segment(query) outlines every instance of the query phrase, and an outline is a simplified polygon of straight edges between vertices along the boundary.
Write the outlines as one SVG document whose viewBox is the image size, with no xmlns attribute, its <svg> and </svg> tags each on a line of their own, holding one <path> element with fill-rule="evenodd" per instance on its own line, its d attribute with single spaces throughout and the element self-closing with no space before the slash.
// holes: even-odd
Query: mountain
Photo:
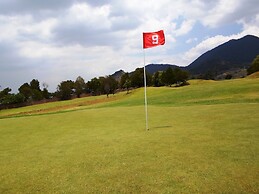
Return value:
<svg viewBox="0 0 259 194">
<path fill-rule="evenodd" d="M 231 40 L 203 54 L 194 61 L 188 66 L 186 68 L 191 74 L 195 75 L 200 74 L 204 74 L 210 72 L 216 75 L 224 73 L 224 72 L 236 69 L 243 69 L 248 67 L 256 56 L 259 54 L 259 37 L 248 35 L 240 39 L 235 40 Z"/>
<path fill-rule="evenodd" d="M 159 71 L 164 71 L 170 67 L 171 68 L 180 68 L 176 65 L 166 64 L 150 64 L 146 66 L 145 65 L 146 71 L 147 72 L 151 74 L 151 75 L 156 72 Z"/>
<path fill-rule="evenodd" d="M 116 71 L 114 74 L 110 75 L 117 81 L 121 81 L 120 80 L 123 74 L 124 76 L 125 72 L 122 70 L 118 70 L 120 71 Z"/>
<path fill-rule="evenodd" d="M 150 73 L 151 75 L 156 72 L 159 71 L 164 71 L 170 67 L 173 68 L 178 68 L 176 67 L 181 68 L 175 65 L 167 64 L 150 64 L 145 66 L 146 70 L 146 72 Z M 116 79 L 114 80 L 120 81 L 121 78 L 123 74 L 124 74 L 126 73 L 122 70 L 118 70 L 120 71 L 117 71 L 111 75 L 111 76 Z M 130 74 L 134 73 L 132 72 L 128 73 Z"/>
<path fill-rule="evenodd" d="M 176 65 L 166 64 L 152 64 L 146 65 L 146 72 L 152 74 L 158 71 L 165 71 L 168 67 L 175 68 L 180 68 L 183 70 L 189 71 L 192 75 L 201 75 L 208 74 L 214 78 L 218 79 L 222 79 L 228 74 L 234 77 L 242 77 L 246 75 L 246 69 L 252 62 L 257 55 L 259 55 L 259 37 L 248 35 L 240 39 L 234 39 L 222 44 L 207 52 L 203 54 L 194 61 L 189 65 L 185 67 L 180 67 Z M 121 77 L 125 72 L 122 70 L 116 72 L 112 75 L 116 80 L 120 80 Z"/>
</svg>

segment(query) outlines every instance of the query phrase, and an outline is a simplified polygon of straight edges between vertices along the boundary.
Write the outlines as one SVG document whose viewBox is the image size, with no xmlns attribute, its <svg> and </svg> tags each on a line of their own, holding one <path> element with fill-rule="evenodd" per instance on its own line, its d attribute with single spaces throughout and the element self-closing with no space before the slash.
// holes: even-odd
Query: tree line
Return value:
<svg viewBox="0 0 259 194">
<path fill-rule="evenodd" d="M 0 93 L 0 108 L 4 108 L 20 106 L 40 101 L 45 100 L 45 101 L 53 99 L 60 100 L 68 100 L 76 97 L 79 98 L 84 94 L 91 95 L 99 95 L 106 94 L 108 98 L 109 95 L 121 90 L 126 90 L 128 91 L 132 88 L 138 88 L 144 86 L 144 78 L 143 80 L 144 68 L 137 68 L 134 72 L 130 73 L 125 73 L 121 76 L 120 80 L 116 80 L 113 76 L 109 75 L 109 76 L 96 77 L 87 82 L 80 76 L 77 77 L 75 81 L 70 80 L 62 81 L 57 87 L 57 91 L 51 94 L 48 90 L 48 86 L 46 83 L 42 83 L 43 89 L 40 88 L 40 84 L 39 80 L 35 79 L 31 80 L 29 83 L 25 83 L 20 86 L 17 94 L 11 93 L 12 90 L 8 87 L 3 89 Z M 160 72 L 156 72 L 152 75 L 147 72 L 146 73 L 147 86 L 152 86 L 156 87 L 165 86 L 172 86 L 174 83 L 177 86 L 181 86 L 187 84 L 187 80 L 189 75 L 187 72 L 177 68 L 176 69 L 168 68 L 167 70 Z"/>
<path fill-rule="evenodd" d="M 22 84 L 18 90 L 19 92 L 15 94 L 10 92 L 13 91 L 8 87 L 0 91 L 0 109 L 12 107 L 23 106 L 44 100 L 44 101 L 53 100 L 68 100 L 74 97 L 80 98 L 82 94 L 93 95 L 99 95 L 106 94 L 108 98 L 109 95 L 121 90 L 127 90 L 128 93 L 131 88 L 138 88 L 144 86 L 144 78 L 143 80 L 144 68 L 137 68 L 134 72 L 130 73 L 125 73 L 121 76 L 120 80 L 117 80 L 111 75 L 103 77 L 96 77 L 87 82 L 80 76 L 77 77 L 75 81 L 70 80 L 62 81 L 58 86 L 56 92 L 51 93 L 47 90 L 48 86 L 46 83 L 42 83 L 43 89 L 40 88 L 40 82 L 36 79 L 31 80 L 31 82 Z M 179 68 L 170 68 L 170 67 L 164 71 L 158 71 L 151 75 L 146 71 L 146 76 L 147 86 L 152 86 L 156 87 L 165 86 L 182 86 L 188 84 L 187 80 L 189 76 L 188 72 L 184 71 Z M 247 70 L 248 75 L 253 73 L 259 71 L 259 56 L 258 54 Z"/>
</svg>

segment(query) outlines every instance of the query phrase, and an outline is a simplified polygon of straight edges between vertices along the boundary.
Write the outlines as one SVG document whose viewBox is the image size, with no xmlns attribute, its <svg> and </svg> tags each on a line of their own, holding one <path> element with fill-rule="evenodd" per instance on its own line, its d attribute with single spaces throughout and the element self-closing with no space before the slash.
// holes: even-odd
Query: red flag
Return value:
<svg viewBox="0 0 259 194">
<path fill-rule="evenodd" d="M 157 32 L 151 32 L 143 33 L 143 49 L 148 48 L 154 47 L 160 45 L 164 45 L 165 43 L 165 39 L 164 32 L 165 31 L 161 30 Z"/>
</svg>

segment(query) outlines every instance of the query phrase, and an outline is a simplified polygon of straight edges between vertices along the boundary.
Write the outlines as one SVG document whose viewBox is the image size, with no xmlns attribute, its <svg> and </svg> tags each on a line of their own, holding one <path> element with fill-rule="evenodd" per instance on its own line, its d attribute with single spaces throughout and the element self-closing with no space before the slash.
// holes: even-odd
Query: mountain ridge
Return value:
<svg viewBox="0 0 259 194">
<path fill-rule="evenodd" d="M 219 74 L 232 69 L 243 68 L 247 68 L 253 60 L 259 53 L 259 38 L 255 36 L 251 35 L 247 35 L 239 39 L 233 39 L 226 42 L 204 53 L 185 68 L 193 74 L 203 74 L 209 71 L 214 73 Z"/>
<path fill-rule="evenodd" d="M 165 71 L 168 67 L 175 68 L 179 68 L 188 71 L 192 76 L 203 75 L 209 73 L 216 77 L 222 74 L 229 74 L 241 71 L 244 72 L 244 69 L 247 69 L 257 55 L 259 55 L 259 37 L 252 35 L 247 35 L 239 39 L 232 39 L 209 50 L 204 53 L 187 66 L 184 67 L 171 64 L 149 64 L 145 66 L 147 72 L 152 74 L 158 71 Z M 117 81 L 120 78 L 119 73 L 121 75 L 125 73 L 122 69 L 113 74 L 116 78 Z M 244 73 L 238 75 L 240 76 L 244 76 Z"/>
</svg>

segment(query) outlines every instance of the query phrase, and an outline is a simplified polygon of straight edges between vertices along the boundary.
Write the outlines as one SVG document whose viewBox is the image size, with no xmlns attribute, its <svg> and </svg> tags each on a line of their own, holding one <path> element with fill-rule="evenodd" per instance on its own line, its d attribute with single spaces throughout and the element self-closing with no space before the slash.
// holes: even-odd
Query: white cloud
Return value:
<svg viewBox="0 0 259 194">
<path fill-rule="evenodd" d="M 220 0 L 216 5 L 215 7 L 208 11 L 207 15 L 202 18 L 201 20 L 204 24 L 208 26 L 215 27 L 221 24 L 225 21 L 225 22 L 227 21 L 229 16 L 235 12 L 235 10 L 238 6 L 239 5 L 237 1 L 233 0 L 227 0 L 229 1 L 221 0 Z"/>
<path fill-rule="evenodd" d="M 68 14 L 66 18 L 65 19 L 69 20 L 69 22 L 77 21 L 82 22 L 84 22 L 93 27 L 97 27 L 106 28 L 110 26 L 110 24 L 108 20 L 108 18 L 110 11 L 110 6 L 108 5 L 104 5 L 100 7 L 92 7 L 87 4 L 83 3 L 76 3 L 78 4 L 74 4 L 68 11 Z M 97 24 L 103 24 L 101 25 L 95 25 Z"/>
<path fill-rule="evenodd" d="M 258 0 L 238 0 L 240 1 L 232 0 L 227 0 L 229 1 L 223 0 L 219 0 L 218 2 L 214 4 L 214 6 L 209 8 L 208 11 L 203 11 L 201 10 L 203 17 L 200 19 L 203 24 L 207 26 L 215 28 L 215 27 L 227 25 L 231 23 L 236 22 L 240 20 L 251 20 L 254 16 L 254 15 L 258 13 L 259 9 L 257 3 L 258 5 Z"/>
<path fill-rule="evenodd" d="M 196 38 L 190 38 L 187 40 L 186 41 L 187 44 L 193 43 L 198 41 L 198 38 L 194 37 Z"/>
<path fill-rule="evenodd" d="M 195 21 L 193 20 L 184 20 L 181 25 L 180 28 L 179 28 L 175 30 L 174 29 L 174 34 L 177 36 L 179 36 L 187 34 L 191 31 L 195 23 Z"/>
</svg>

